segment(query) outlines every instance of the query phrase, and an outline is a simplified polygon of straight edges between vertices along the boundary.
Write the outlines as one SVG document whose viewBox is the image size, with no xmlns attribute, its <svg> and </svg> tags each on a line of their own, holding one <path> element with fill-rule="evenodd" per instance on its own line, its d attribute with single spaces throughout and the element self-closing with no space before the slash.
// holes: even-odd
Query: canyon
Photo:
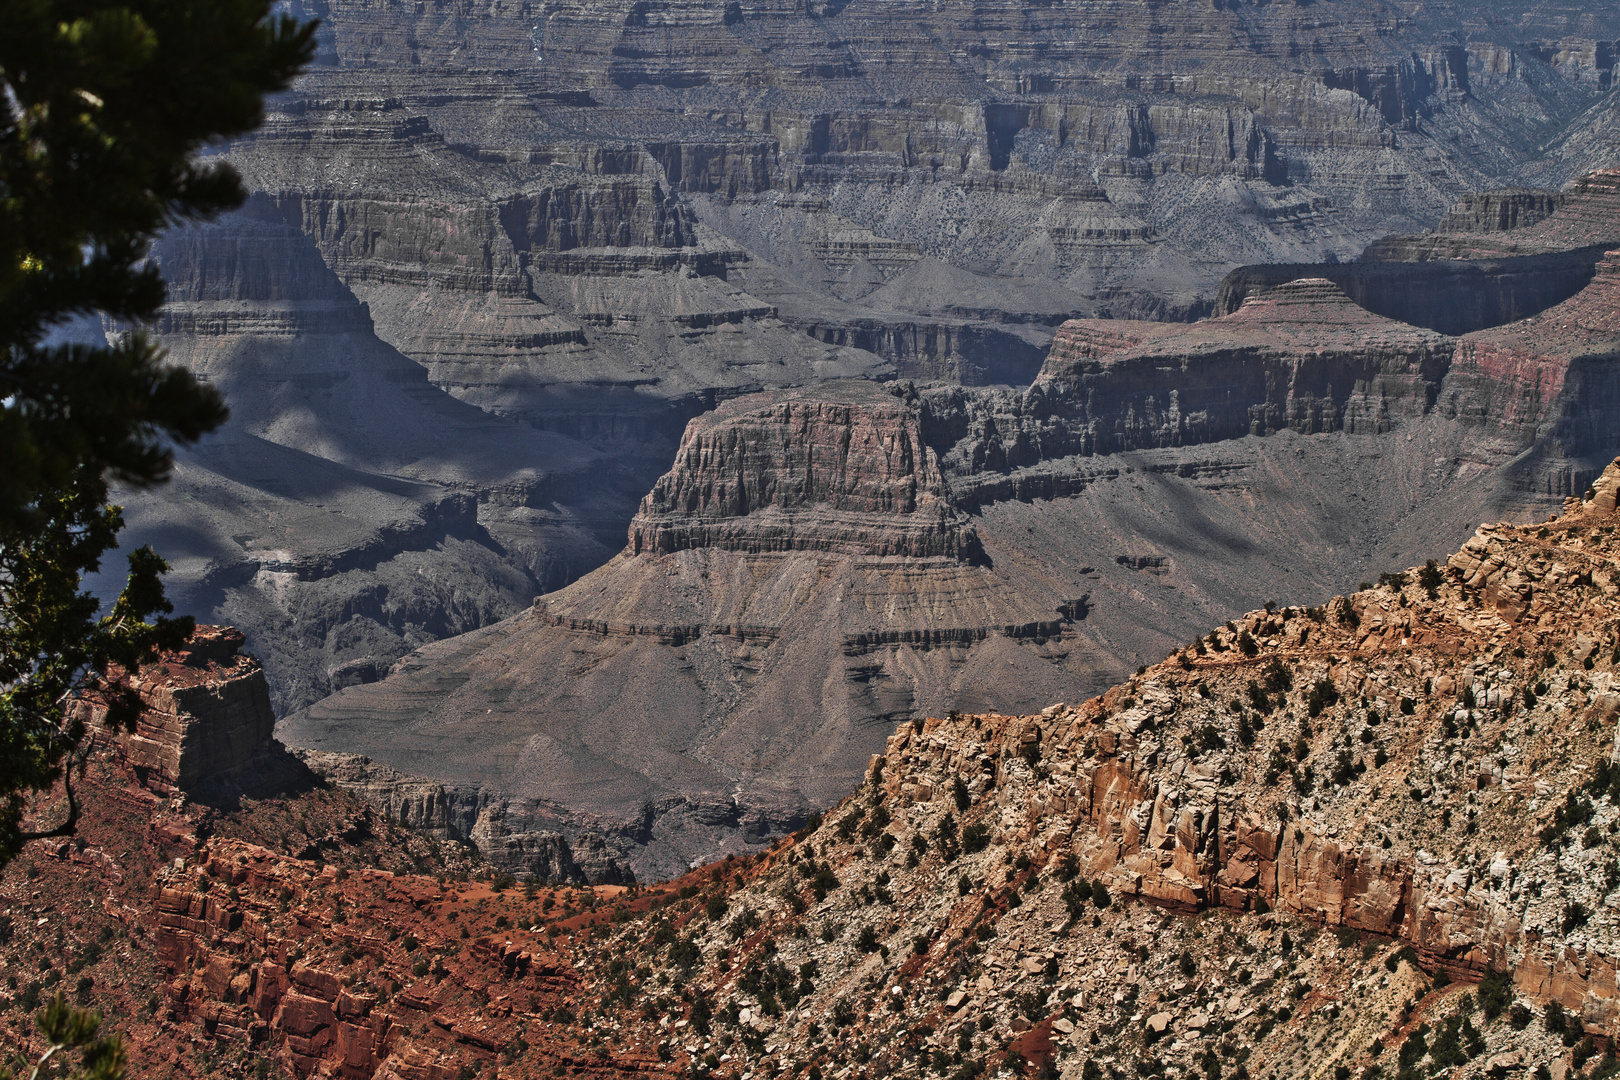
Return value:
<svg viewBox="0 0 1620 1080">
<path fill-rule="evenodd" d="M 641 499 L 669 465 L 688 421 L 736 395 L 851 378 L 1028 386 L 1060 323 L 1077 316 L 1192 318 L 1220 303 L 1222 276 L 1240 265 L 1351 263 L 1369 243 L 1429 228 L 1455 200 L 1507 184 L 1544 186 L 1513 226 L 1556 207 L 1562 185 L 1612 161 L 1616 18 L 1604 7 L 1538 4 L 1499 18 L 1468 9 L 1413 13 L 1373 1 L 1305 11 L 1232 6 L 1157 15 L 1127 5 L 674 3 L 397 5 L 366 0 L 295 0 L 288 13 L 321 20 L 317 61 L 293 91 L 270 102 L 260 132 L 221 148 L 254 193 L 243 211 L 169 234 L 154 251 L 172 291 L 161 334 L 174 359 L 224 387 L 237 415 L 226 430 L 183 454 L 175 486 L 128 496 L 131 545 L 152 540 L 172 561 L 171 592 L 199 618 L 241 626 L 267 668 L 278 714 L 375 678 L 415 647 L 491 624 L 612 559 Z M 1437 287 L 1393 315 L 1408 321 L 1451 305 L 1461 287 L 1481 295 L 1467 325 L 1424 323 L 1452 333 L 1529 315 L 1579 286 L 1597 261 L 1541 252 L 1560 266 L 1435 268 Z M 1425 294 L 1411 273 L 1386 293 Z"/>
<path fill-rule="evenodd" d="M 220 148 L 254 194 L 238 213 L 169 233 L 153 248 L 171 291 L 160 334 L 173 359 L 223 389 L 235 412 L 227 428 L 182 454 L 173 485 L 127 496 L 128 541 L 164 552 L 180 610 L 240 627 L 265 665 L 281 736 L 391 806 L 395 791 L 444 789 L 432 828 L 466 841 L 487 810 L 515 871 L 527 840 L 560 830 L 646 879 L 754 845 L 840 796 L 892 722 L 956 709 L 1022 711 L 1091 694 L 1261 596 L 1306 602 L 1448 547 L 1483 517 L 1536 514 L 1584 486 L 1614 451 L 1602 351 L 1546 361 L 1470 337 L 1593 301 L 1615 246 L 1613 13 L 1543 4 L 1503 19 L 1466 10 L 1409 13 L 1382 3 L 1151 11 L 1120 4 L 423 4 L 302 1 L 288 11 L 321 20 L 317 61 L 254 135 Z"/>
<path fill-rule="evenodd" d="M 1264 556 L 1276 595 L 1325 595 L 1345 576 L 1424 556 L 1436 535 L 1463 535 L 1484 510 L 1521 514 L 1587 486 L 1596 456 L 1620 441 L 1613 419 L 1620 255 L 1608 255 L 1581 293 L 1531 319 L 1455 338 L 1373 316 L 1323 278 L 1293 282 L 1250 298 L 1237 313 L 1193 324 L 1081 319 L 1061 326 L 1042 372 L 1026 391 L 853 382 L 739 398 L 690 423 L 673 467 L 642 501 L 623 551 L 606 565 L 498 625 L 420 649 L 380 682 L 350 688 L 282 720 L 281 738 L 322 752 L 356 754 L 407 775 L 431 760 L 431 777 L 469 800 L 502 800 L 507 829 L 564 827 L 602 836 L 641 877 L 655 879 L 793 827 L 855 782 L 888 723 L 909 715 L 1040 707 L 1044 699 L 1090 697 L 1116 678 L 1118 661 L 1176 647 L 1240 602 L 1269 537 L 1290 536 L 1288 557 Z"/>
<path fill-rule="evenodd" d="M 59 992 L 124 1035 L 133 1074 L 184 1078 L 834 1080 L 1608 1080 L 1620 1073 L 1615 888 L 1620 885 L 1620 531 L 1620 12 L 1579 0 L 1518 5 L 974 0 L 287 0 L 277 10 L 320 21 L 315 62 L 253 135 L 208 150 L 238 169 L 251 195 L 235 213 L 170 229 L 150 250 L 169 292 L 156 333 L 174 363 L 221 390 L 233 412 L 156 490 L 124 492 L 127 546 L 150 543 L 170 561 L 169 595 L 201 624 L 186 647 L 109 678 L 138 692 L 146 710 L 131 731 L 111 731 L 94 692 L 73 703 L 89 739 L 74 835 L 33 842 L 0 872 L 0 1066 L 22 1072 L 45 1050 L 35 1011 Z M 84 317 L 57 334 L 94 341 L 127 328 Z M 29 803 L 31 821 L 61 819 L 55 791 Z"/>
<path fill-rule="evenodd" d="M 138 745 L 94 759 L 82 844 L 36 845 L 0 875 L 6 921 L 0 948 L 15 1002 L 80 973 L 77 993 L 125 1018 L 138 1068 L 186 1076 L 331 1075 L 436 1080 L 465 1076 L 792 1075 L 1099 1075 L 1382 1076 L 1388 1053 L 1415 1076 L 1487 1077 L 1546 1069 L 1572 1075 L 1610 1046 L 1594 1071 L 1610 1068 L 1617 1020 L 1612 890 L 1620 880 L 1615 742 L 1620 713 L 1620 584 L 1615 579 L 1620 459 L 1542 524 L 1485 523 L 1454 553 L 1317 606 L 1266 605 L 1217 627 L 1101 695 L 1022 716 L 954 713 L 900 724 L 867 763 L 857 790 L 792 835 L 653 887 L 528 885 L 387 821 L 337 788 L 267 795 L 225 813 L 169 800 L 142 786 Z M 169 657 L 146 677 L 155 694 L 196 680 Z M 213 698 L 230 700 L 253 672 L 216 679 Z M 35 1040 L 9 1008 L 0 1022 L 23 1049 Z"/>
</svg>

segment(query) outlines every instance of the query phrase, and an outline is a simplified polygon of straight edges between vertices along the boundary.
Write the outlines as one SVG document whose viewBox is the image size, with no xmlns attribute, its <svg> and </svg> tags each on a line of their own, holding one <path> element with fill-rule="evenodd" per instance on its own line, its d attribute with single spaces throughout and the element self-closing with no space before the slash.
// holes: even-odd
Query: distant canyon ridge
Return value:
<svg viewBox="0 0 1620 1080">
<path fill-rule="evenodd" d="M 225 148 L 254 193 L 241 212 L 166 236 L 156 248 L 172 297 L 159 329 L 173 358 L 223 390 L 234 414 L 227 429 L 183 455 L 173 484 L 129 499 L 130 543 L 153 543 L 175 566 L 170 588 L 183 610 L 241 628 L 266 669 L 282 740 L 324 755 L 393 811 L 522 864 L 526 835 L 591 835 L 642 877 L 749 844 L 843 795 L 898 719 L 949 710 L 1024 712 L 1088 695 L 1263 599 L 1311 602 L 1452 547 L 1483 517 L 1542 513 L 1583 488 L 1616 451 L 1612 249 L 1620 247 L 1619 14 L 1600 4 L 1406 9 L 1395 5 L 638 1 L 583 4 L 293 3 L 294 13 L 322 19 L 318 62 L 252 137 Z"/>
</svg>

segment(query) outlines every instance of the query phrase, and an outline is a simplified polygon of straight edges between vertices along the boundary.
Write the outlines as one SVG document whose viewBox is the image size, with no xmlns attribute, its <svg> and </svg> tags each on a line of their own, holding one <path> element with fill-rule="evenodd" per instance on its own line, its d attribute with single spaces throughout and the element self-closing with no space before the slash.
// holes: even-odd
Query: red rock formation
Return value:
<svg viewBox="0 0 1620 1080">
<path fill-rule="evenodd" d="M 245 636 L 234 627 L 198 626 L 187 645 L 133 674 L 115 674 L 115 678 L 139 692 L 143 708 L 133 732 L 116 734 L 119 750 L 148 787 L 162 794 L 183 793 L 206 800 L 229 797 L 234 793 L 267 791 L 296 780 L 301 771 L 272 738 L 275 721 L 261 664 L 255 657 L 238 653 Z M 97 721 L 105 709 L 92 703 L 87 711 Z"/>
<path fill-rule="evenodd" d="M 757 859 L 716 863 L 654 892 L 507 889 L 293 859 L 244 839 L 186 837 L 167 819 L 149 842 L 165 856 L 147 890 L 111 879 L 105 909 L 152 933 L 127 945 L 125 966 L 161 966 L 161 1019 L 142 1028 L 141 1061 L 194 1075 L 248 1070 L 249 1050 L 299 1075 L 449 1080 L 496 1069 L 505 1077 L 708 1073 L 727 1078 L 822 1064 L 871 1080 L 923 1063 L 951 1066 L 950 1046 L 982 1065 L 1022 1067 L 1010 1055 L 1121 1054 L 1188 1067 L 1222 1045 L 1246 1047 L 1252 1068 L 1291 1077 L 1372 1064 L 1424 1023 L 1471 1017 L 1463 1077 L 1508 1069 L 1503 1059 L 1568 1062 L 1555 1033 L 1484 1014 L 1416 966 L 1471 980 L 1490 970 L 1512 972 L 1509 1003 L 1562 1002 L 1581 1031 L 1612 1035 L 1620 1021 L 1612 924 L 1598 906 L 1614 891 L 1612 842 L 1602 828 L 1571 836 L 1570 808 L 1594 800 L 1586 821 L 1614 822 L 1620 782 L 1609 769 L 1620 672 L 1615 461 L 1583 499 L 1544 526 L 1487 525 L 1448 562 L 1324 605 L 1251 612 L 1094 700 L 1025 717 L 955 715 L 902 725 L 873 762 L 860 793 Z M 106 870 L 101 860 L 60 854 L 4 879 L 8 901 Z M 7 968 L 42 951 L 44 918 L 5 947 Z M 124 813 L 108 838 L 127 843 L 146 815 Z M 1173 911 L 1209 914 L 1177 924 Z"/>
<path fill-rule="evenodd" d="M 1537 441 L 1557 445 L 1571 455 L 1614 445 L 1620 436 L 1612 371 L 1620 351 L 1620 250 L 1607 253 L 1590 284 L 1578 295 L 1529 319 L 1470 334 L 1458 339 L 1450 378 L 1440 400 L 1440 408 L 1524 445 Z M 1620 199 L 1620 173 L 1615 173 L 1614 190 Z"/>
<path fill-rule="evenodd" d="M 1192 649 L 1075 710 L 1055 707 L 1039 717 L 974 719 L 972 731 L 934 719 L 896 735 L 870 770 L 899 806 L 930 802 L 955 775 L 989 775 L 998 806 L 1023 809 L 1024 825 L 1002 841 L 1014 848 L 1046 833 L 1118 892 L 1188 911 L 1210 907 L 1285 911 L 1320 924 L 1402 939 L 1429 961 L 1461 977 L 1506 969 L 1529 997 L 1560 999 L 1595 1029 L 1610 1031 L 1620 1020 L 1613 961 L 1564 944 L 1546 926 L 1528 926 L 1506 887 L 1518 867 L 1532 864 L 1548 841 L 1522 829 L 1489 837 L 1499 847 L 1488 875 L 1430 839 L 1438 853 L 1377 845 L 1388 826 L 1373 819 L 1405 817 L 1399 806 L 1338 802 L 1343 796 L 1300 798 L 1276 785 L 1282 749 L 1298 730 L 1300 757 L 1313 738 L 1309 720 L 1281 713 L 1270 722 L 1286 726 L 1271 760 L 1269 782 L 1259 778 L 1263 761 L 1243 740 L 1202 725 L 1203 713 L 1227 700 L 1240 716 L 1274 669 L 1290 671 L 1294 690 L 1334 688 L 1316 726 L 1332 735 L 1361 726 L 1370 744 L 1379 713 L 1398 727 L 1390 756 L 1392 799 L 1427 800 L 1429 784 L 1482 790 L 1509 782 L 1492 763 L 1436 749 L 1435 728 L 1485 710 L 1500 730 L 1486 745 L 1526 742 L 1535 730 L 1519 700 L 1558 654 L 1594 673 L 1591 682 L 1572 676 L 1571 731 L 1596 732 L 1561 781 L 1576 791 L 1600 742 L 1607 749 L 1620 704 L 1611 687 L 1620 655 L 1608 656 L 1616 599 L 1611 540 L 1620 475 L 1618 459 L 1552 529 L 1486 526 L 1449 562 L 1450 580 L 1437 602 L 1383 589 L 1336 600 L 1314 618 L 1297 611 L 1255 612 L 1210 636 L 1210 653 Z M 1035 758 L 1056 766 L 1050 781 L 1032 787 L 1016 781 Z M 1333 785 L 1358 786 L 1347 756 Z M 1198 754 L 1198 739 L 1229 752 Z M 1438 753 L 1431 777 L 1417 767 Z M 1179 729 L 1186 753 L 1171 738 Z"/>
</svg>

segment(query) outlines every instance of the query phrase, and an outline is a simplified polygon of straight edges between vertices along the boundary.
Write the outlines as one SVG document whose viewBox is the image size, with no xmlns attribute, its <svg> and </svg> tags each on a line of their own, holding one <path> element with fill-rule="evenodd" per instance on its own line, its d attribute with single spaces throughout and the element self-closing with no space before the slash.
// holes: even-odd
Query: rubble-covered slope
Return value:
<svg viewBox="0 0 1620 1080">
<path fill-rule="evenodd" d="M 1230 623 L 1098 699 L 1025 717 L 952 715 L 902 727 L 872 764 L 864 790 L 768 857 L 752 883 L 709 906 L 710 923 L 690 937 L 700 956 L 682 984 L 719 1019 L 706 1037 L 676 1036 L 674 1045 L 730 1074 L 813 1063 L 841 1075 L 915 1074 L 1002 1063 L 1009 1047 L 1079 1076 L 1217 1075 L 1316 1076 L 1462 1069 L 1465 1076 L 1557 1065 L 1586 1032 L 1609 1037 L 1617 1022 L 1615 921 L 1606 899 L 1620 882 L 1614 752 L 1620 636 L 1620 583 L 1613 581 L 1620 462 L 1580 501 L 1546 526 L 1487 525 L 1446 564 L 1416 569 L 1318 609 L 1259 610 Z M 650 982 L 691 952 L 652 949 Z"/>
</svg>

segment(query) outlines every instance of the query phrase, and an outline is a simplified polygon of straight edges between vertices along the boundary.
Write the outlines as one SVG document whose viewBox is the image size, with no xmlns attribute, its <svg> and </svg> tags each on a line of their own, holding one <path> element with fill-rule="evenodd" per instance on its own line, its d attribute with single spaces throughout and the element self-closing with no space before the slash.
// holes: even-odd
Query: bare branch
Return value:
<svg viewBox="0 0 1620 1080">
<path fill-rule="evenodd" d="M 55 827 L 49 830 L 19 832 L 18 836 L 21 843 L 50 838 L 73 835 L 80 815 L 80 807 L 72 783 L 72 775 L 74 767 L 82 765 L 94 743 L 93 739 L 81 752 L 71 755 L 64 768 L 63 775 L 63 785 L 69 808 L 67 818 Z"/>
</svg>

